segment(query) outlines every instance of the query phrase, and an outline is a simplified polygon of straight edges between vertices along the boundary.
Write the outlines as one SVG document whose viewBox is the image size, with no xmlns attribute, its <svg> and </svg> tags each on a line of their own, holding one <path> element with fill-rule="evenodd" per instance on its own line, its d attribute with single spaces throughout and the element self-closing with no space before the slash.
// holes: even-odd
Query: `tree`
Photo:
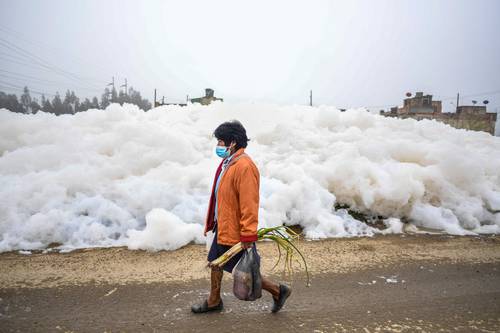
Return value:
<svg viewBox="0 0 500 333">
<path fill-rule="evenodd" d="M 111 103 L 117 103 L 118 101 L 118 97 L 116 89 L 113 87 L 111 91 Z"/>
<path fill-rule="evenodd" d="M 19 102 L 16 95 L 12 94 L 7 94 L 3 92 L 0 92 L 0 109 L 3 108 L 7 109 L 13 112 L 19 113 L 23 113 L 24 111 L 23 107 Z"/>
<path fill-rule="evenodd" d="M 63 103 L 63 106 L 64 114 L 72 114 L 76 113 L 79 108 L 79 100 L 76 96 L 74 92 L 74 91 L 67 90 Z"/>
<path fill-rule="evenodd" d="M 76 95 L 74 91 L 71 91 L 70 97 L 71 105 L 72 105 L 73 113 L 79 112 L 78 111 L 80 107 L 80 101 L 78 97 Z"/>
<path fill-rule="evenodd" d="M 65 96 L 65 97 L 62 103 L 63 105 L 63 114 L 71 114 L 73 113 L 72 110 L 70 103 L 70 92 L 71 91 L 67 90 Z"/>
<path fill-rule="evenodd" d="M 107 88 L 105 88 L 104 92 L 101 97 L 101 105 L 100 105 L 102 109 L 105 109 L 109 104 L 110 106 L 110 99 L 109 101 L 110 94 L 110 90 Z"/>
<path fill-rule="evenodd" d="M 35 98 L 33 98 L 32 103 L 31 101 L 30 108 L 32 113 L 37 113 L 41 108 L 40 104 L 38 104 L 38 100 Z"/>
<path fill-rule="evenodd" d="M 99 102 L 97 98 L 98 97 L 93 97 L 92 102 L 92 108 L 95 109 L 99 109 Z"/>
<path fill-rule="evenodd" d="M 91 101 L 87 97 L 82 104 L 74 91 L 67 90 L 65 94 L 64 100 L 62 100 L 58 91 L 51 101 L 42 94 L 40 102 L 35 98 L 31 97 L 28 87 L 25 87 L 22 94 L 19 99 L 15 94 L 8 94 L 0 91 L 0 108 L 5 108 L 13 112 L 26 113 L 35 113 L 40 110 L 58 115 L 65 114 L 73 114 L 77 112 L 84 111 L 91 109 L 104 109 L 112 103 L 110 102 L 123 104 L 126 103 L 134 104 L 145 111 L 151 109 L 151 104 L 148 100 L 143 98 L 139 92 L 130 87 L 128 93 L 120 91 L 118 95 L 116 89 L 105 88 L 104 93 L 102 94 L 100 104 L 98 98 L 94 96 Z"/>
<path fill-rule="evenodd" d="M 45 112 L 50 113 L 54 113 L 54 109 L 49 99 L 46 99 L 44 95 L 42 95 L 42 110 Z"/>
<path fill-rule="evenodd" d="M 24 109 L 24 113 L 28 113 L 28 114 L 32 113 L 31 105 L 32 101 L 29 91 L 28 87 L 26 86 L 25 85 L 23 92 L 23 93 L 20 98 L 21 102 L 22 105 Z"/>
<path fill-rule="evenodd" d="M 129 103 L 137 105 L 137 106 L 143 110 L 147 111 L 147 110 L 151 109 L 151 104 L 147 99 L 143 99 L 139 91 L 135 91 L 132 87 L 130 87 L 128 97 L 129 95 Z"/>
<path fill-rule="evenodd" d="M 92 104 L 90 100 L 87 98 L 86 97 L 83 103 L 81 103 L 80 107 L 80 111 L 84 111 L 88 110 L 92 108 Z"/>
<path fill-rule="evenodd" d="M 46 102 L 46 99 L 44 95 L 42 93 L 40 105 L 42 106 L 42 110 Z"/>
<path fill-rule="evenodd" d="M 61 99 L 58 92 L 56 92 L 56 94 L 52 101 L 52 104 L 53 110 L 56 115 L 60 115 L 64 113 L 64 107 Z"/>
<path fill-rule="evenodd" d="M 117 102 L 122 105 L 125 103 L 130 103 L 128 94 L 125 91 L 121 90 L 120 91 L 118 96 L 118 100 Z"/>
</svg>

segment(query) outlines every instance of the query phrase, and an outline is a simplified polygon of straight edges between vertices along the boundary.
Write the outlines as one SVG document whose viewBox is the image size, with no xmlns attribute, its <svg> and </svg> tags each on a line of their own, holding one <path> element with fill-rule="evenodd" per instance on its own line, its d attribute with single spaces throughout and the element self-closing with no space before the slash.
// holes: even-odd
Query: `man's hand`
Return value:
<svg viewBox="0 0 500 333">
<path fill-rule="evenodd" d="M 245 249 L 251 248 L 253 246 L 254 242 L 241 242 L 242 248 Z"/>
</svg>

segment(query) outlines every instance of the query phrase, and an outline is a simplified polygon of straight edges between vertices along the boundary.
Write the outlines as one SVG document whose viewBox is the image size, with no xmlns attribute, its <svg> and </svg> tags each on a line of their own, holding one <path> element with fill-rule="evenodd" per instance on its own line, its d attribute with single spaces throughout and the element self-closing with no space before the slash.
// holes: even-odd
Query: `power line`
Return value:
<svg viewBox="0 0 500 333">
<path fill-rule="evenodd" d="M 20 86 L 16 85 L 14 85 L 10 83 L 3 81 L 0 80 L 0 84 L 5 87 L 12 89 L 19 90 L 24 92 L 25 87 Z M 34 92 L 42 94 L 45 94 L 55 96 L 55 95 L 42 92 L 36 91 L 38 90 L 33 90 L 33 93 Z M 32 91 L 28 87 L 28 91 L 31 93 Z"/>
<path fill-rule="evenodd" d="M 0 78 L 4 78 L 10 80 L 20 81 L 29 86 L 42 84 L 43 85 L 61 86 L 62 84 L 61 82 L 57 82 L 48 80 L 40 79 L 34 77 L 30 77 L 26 78 L 24 76 L 20 77 L 15 76 L 17 75 L 7 74 L 2 73 L 1 74 L 2 70 L 0 70 Z M 102 92 L 102 90 L 98 89 L 89 88 L 78 86 L 74 86 L 70 85 L 71 90 L 75 90 L 77 89 L 90 91 L 97 92 Z"/>
<path fill-rule="evenodd" d="M 59 83 L 41 82 L 32 82 L 26 83 L 26 80 L 24 79 L 17 78 L 7 77 L 2 74 L 0 74 L 0 78 L 6 78 L 10 80 L 14 80 L 21 81 L 21 84 L 28 87 L 37 89 L 37 85 L 41 85 L 45 86 L 48 85 L 55 86 L 59 87 L 61 85 Z M 95 93 L 97 91 L 94 89 L 87 88 L 81 87 L 71 87 L 64 90 L 69 90 L 71 91 L 79 89 L 82 90 L 87 90 Z M 56 89 L 54 90 L 58 90 L 60 89 Z"/>
<path fill-rule="evenodd" d="M 85 82 L 85 84 L 89 84 L 89 80 L 71 72 L 69 72 L 56 66 L 52 65 L 43 59 L 32 53 L 22 48 L 17 46 L 10 42 L 0 37 L 0 46 L 2 46 L 32 61 L 40 66 L 72 80 L 76 81 Z"/>
<path fill-rule="evenodd" d="M 25 89 L 23 88 L 25 87 L 16 85 L 3 81 L 0 80 L 0 84 L 8 85 L 14 87 L 22 89 Z"/>
<path fill-rule="evenodd" d="M 41 49 L 47 50 L 54 54 L 60 55 L 60 50 L 56 49 L 52 46 L 37 41 L 30 38 L 26 35 L 20 32 L 8 27 L 0 25 L 0 32 L 4 32 L 9 36 L 10 34 L 15 35 L 16 40 L 22 40 L 27 43 L 35 46 Z M 90 63 L 83 58 L 76 55 L 72 55 L 73 59 L 78 61 L 82 64 L 89 65 Z M 102 66 L 98 64 L 91 64 L 92 66 L 97 68 L 106 73 L 109 69 Z"/>
<path fill-rule="evenodd" d="M 44 92 L 42 92 L 35 90 L 30 90 L 29 88 L 29 93 L 32 94 L 48 96 L 55 97 L 56 95 Z M 0 84 L 0 88 L 11 90 L 14 90 L 24 92 L 24 88 L 20 88 L 10 87 L 4 86 Z"/>
<path fill-rule="evenodd" d="M 20 74 L 12 72 L 6 71 L 0 69 L 0 77 L 4 77 L 11 78 L 15 80 L 29 80 L 38 81 L 45 84 L 55 84 L 59 85 L 62 83 L 43 79 L 39 79 L 39 78 L 27 75 Z"/>
<path fill-rule="evenodd" d="M 41 66 L 48 68 L 61 74 L 67 75 L 79 80 L 87 81 L 88 79 L 82 77 L 76 74 L 69 72 L 54 65 L 52 65 L 48 62 L 35 54 L 16 45 L 3 38 L 0 38 L 0 44 L 22 56 L 23 56 L 37 63 Z"/>
<path fill-rule="evenodd" d="M 37 69 L 41 69 L 33 64 L 22 61 L 12 59 L 8 58 L 0 57 L 0 60 L 7 61 L 9 62 L 18 64 L 26 66 Z"/>
<path fill-rule="evenodd" d="M 0 57 L 0 60 L 8 61 L 14 63 L 30 67 L 36 69 L 40 69 L 32 64 L 22 61 L 17 61 L 12 59 L 4 58 Z M 79 86 L 80 89 L 82 89 L 94 91 L 101 91 L 103 90 L 96 87 L 85 87 Z M 76 81 L 73 83 L 82 84 L 80 83 L 82 82 Z"/>
<path fill-rule="evenodd" d="M 23 61 L 27 59 L 23 58 L 20 58 L 12 54 L 4 52 L 0 52 L 0 55 L 4 56 L 9 57 L 15 60 L 21 60 Z"/>
<path fill-rule="evenodd" d="M 13 78 L 15 78 L 19 80 L 24 79 L 22 80 L 26 79 L 38 81 L 50 84 L 55 84 L 60 85 L 67 84 L 60 81 L 55 81 L 51 80 L 41 79 L 38 77 L 33 76 L 14 72 L 3 69 L 0 69 L 0 76 L 9 76 Z M 75 88 L 89 90 L 95 91 L 102 92 L 102 89 L 86 88 L 87 87 L 78 86 L 74 86 Z"/>
<path fill-rule="evenodd" d="M 34 83 L 31 81 L 35 81 L 39 82 L 33 84 L 47 84 L 60 86 L 68 84 L 60 81 L 54 81 L 45 79 L 41 79 L 37 77 L 11 71 L 0 69 L 0 77 L 7 77 L 14 80 L 23 81 L 23 82 L 27 81 L 30 83 Z M 71 84 L 70 87 L 80 89 L 97 92 L 102 92 L 102 89 L 92 88 Z"/>
<path fill-rule="evenodd" d="M 34 50 L 45 51 L 46 56 L 48 54 L 56 55 L 60 56 L 61 51 L 58 47 L 57 49 L 50 45 L 39 41 L 29 37 L 30 35 L 25 34 L 0 24 L 0 34 L 11 40 L 15 39 L 15 42 L 26 46 L 28 44 L 37 48 L 30 47 L 29 49 Z M 87 67 L 90 65 L 95 68 L 99 69 L 102 73 L 106 73 L 110 69 L 97 63 L 89 62 L 88 59 L 80 57 L 76 54 L 71 54 L 69 58 L 73 61 L 74 60 Z M 97 79 L 88 77 L 90 80 L 102 82 L 103 87 L 105 84 L 102 79 Z M 126 94 L 128 95 L 128 83 L 126 82 L 125 86 L 126 90 Z M 99 88 L 95 88 L 95 90 L 103 91 L 99 84 Z M 74 74 L 82 78 L 82 76 Z M 38 58 L 43 61 L 39 56 Z"/>
</svg>

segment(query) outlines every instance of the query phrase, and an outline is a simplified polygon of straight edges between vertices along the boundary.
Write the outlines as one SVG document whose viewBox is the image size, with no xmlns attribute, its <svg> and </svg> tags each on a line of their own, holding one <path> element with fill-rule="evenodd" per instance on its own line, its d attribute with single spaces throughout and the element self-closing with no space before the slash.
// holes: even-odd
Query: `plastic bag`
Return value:
<svg viewBox="0 0 500 333">
<path fill-rule="evenodd" d="M 215 232 L 211 230 L 206 233 L 206 248 L 207 252 L 209 252 L 215 237 Z"/>
<path fill-rule="evenodd" d="M 260 272 L 260 264 L 257 255 L 256 248 L 252 246 L 252 248 L 245 250 L 241 258 L 233 270 L 233 293 L 238 299 L 248 301 L 254 301 L 262 296 L 262 280 Z"/>
</svg>

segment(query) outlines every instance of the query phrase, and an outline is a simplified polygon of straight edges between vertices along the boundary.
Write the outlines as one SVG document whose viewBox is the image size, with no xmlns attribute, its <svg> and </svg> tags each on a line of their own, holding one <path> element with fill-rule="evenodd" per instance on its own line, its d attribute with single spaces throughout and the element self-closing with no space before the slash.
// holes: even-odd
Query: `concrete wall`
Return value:
<svg viewBox="0 0 500 333">
<path fill-rule="evenodd" d="M 434 119 L 456 128 L 479 131 L 485 131 L 495 136 L 495 126 L 497 118 L 497 113 L 486 113 L 478 114 L 465 112 L 459 114 L 453 113 L 413 114 L 405 114 L 381 113 L 381 115 L 405 119 L 408 118 L 419 120 L 426 119 Z"/>
</svg>

